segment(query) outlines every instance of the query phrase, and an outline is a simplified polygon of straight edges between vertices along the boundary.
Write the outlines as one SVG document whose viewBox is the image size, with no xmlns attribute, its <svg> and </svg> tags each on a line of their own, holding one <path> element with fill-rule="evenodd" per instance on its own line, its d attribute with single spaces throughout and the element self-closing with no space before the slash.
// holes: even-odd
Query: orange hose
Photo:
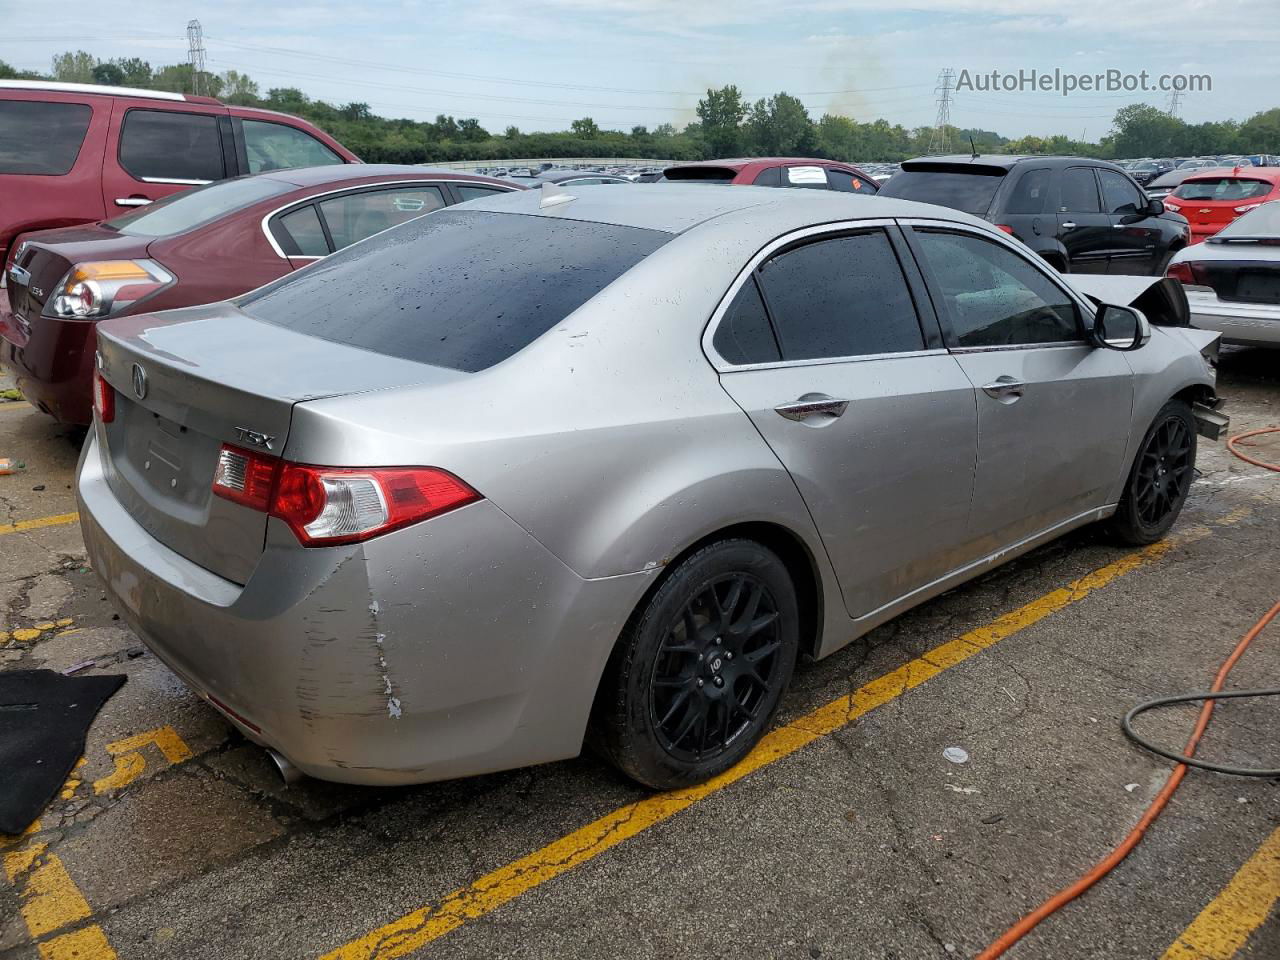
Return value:
<svg viewBox="0 0 1280 960">
<path fill-rule="evenodd" d="M 1260 467 L 1274 471 L 1280 472 L 1280 465 L 1254 458 L 1242 452 L 1236 445 L 1238 441 L 1259 435 L 1280 432 L 1279 426 L 1245 432 L 1229 438 L 1226 444 L 1227 449 L 1236 456 L 1243 460 Z"/>
<path fill-rule="evenodd" d="M 1043 920 L 1087 891 L 1108 874 L 1138 845 L 1148 828 L 1161 813 L 1182 781 L 1188 769 L 1187 764 L 1176 765 L 1165 785 L 1134 828 L 1116 848 L 1075 883 L 1059 892 L 1017 922 L 978 956 L 976 960 L 992 960 L 1001 956 Z M 1221 691 L 1228 675 L 1236 663 L 1253 641 L 1280 612 L 1279 601 L 1245 634 L 1219 670 L 1211 689 L 1214 693 Z M 1216 701 L 1211 699 L 1204 702 L 1194 729 L 1184 751 L 1185 755 L 1192 756 L 1210 720 Z"/>
</svg>

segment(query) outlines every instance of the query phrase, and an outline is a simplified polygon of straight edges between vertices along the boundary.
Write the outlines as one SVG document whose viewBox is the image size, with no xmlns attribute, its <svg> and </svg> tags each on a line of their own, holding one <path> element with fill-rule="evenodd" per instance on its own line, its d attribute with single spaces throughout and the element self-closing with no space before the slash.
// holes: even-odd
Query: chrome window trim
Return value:
<svg viewBox="0 0 1280 960">
<path fill-rule="evenodd" d="M 929 218 L 897 218 L 898 224 L 904 227 L 919 227 L 946 230 L 950 232 L 964 233 L 1002 245 L 1037 270 L 1071 299 L 1081 311 L 1086 335 L 1077 340 L 1062 341 L 1034 344 L 1020 344 L 978 347 L 961 347 L 947 348 L 954 353 L 989 352 L 1000 350 L 1040 349 L 1048 347 L 1089 345 L 1087 334 L 1096 315 L 1096 309 L 1090 301 L 1061 279 L 1052 268 L 1019 240 L 993 227 L 988 229 L 961 222 Z"/>
<path fill-rule="evenodd" d="M 801 228 L 775 238 L 757 251 L 735 278 L 715 308 L 701 338 L 701 346 L 706 357 L 716 371 L 720 373 L 783 368 L 945 354 L 946 350 L 941 348 L 878 354 L 776 361 L 754 364 L 734 364 L 722 357 L 715 348 L 713 342 L 715 333 L 738 293 L 760 264 L 781 248 L 812 237 L 843 234 L 857 230 L 886 229 L 898 223 L 893 217 L 838 221 Z M 902 280 L 907 283 L 905 273 Z"/>
<path fill-rule="evenodd" d="M 206 185 L 215 181 L 204 179 L 192 179 L 172 178 L 150 177 L 138 178 L 142 182 L 164 184 L 195 185 Z"/>
<path fill-rule="evenodd" d="M 513 192 L 521 188 L 513 185 L 500 185 L 485 181 L 475 181 L 435 178 L 437 179 L 410 179 L 359 184 L 331 189 L 306 197 L 293 200 L 270 211 L 261 218 L 260 227 L 267 240 L 278 257 L 287 261 L 291 259 L 324 259 L 316 256 L 300 257 L 291 257 L 284 252 L 270 230 L 269 221 L 275 216 L 293 207 L 313 203 L 325 197 L 367 188 L 398 186 L 408 184 L 419 186 L 441 186 L 445 185 L 480 186 L 492 189 L 496 192 Z M 438 210 L 446 208 L 450 204 L 446 204 Z"/>
</svg>

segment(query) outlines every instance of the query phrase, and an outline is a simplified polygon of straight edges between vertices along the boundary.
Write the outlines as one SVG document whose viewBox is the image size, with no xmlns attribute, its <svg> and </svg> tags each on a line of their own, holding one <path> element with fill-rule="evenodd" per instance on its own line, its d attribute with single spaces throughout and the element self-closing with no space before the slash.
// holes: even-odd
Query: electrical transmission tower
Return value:
<svg viewBox="0 0 1280 960">
<path fill-rule="evenodd" d="M 1183 92 L 1177 89 L 1173 89 L 1169 95 L 1168 110 L 1169 115 L 1175 118 L 1179 116 Z"/>
<path fill-rule="evenodd" d="M 938 107 L 935 127 L 931 136 L 928 153 L 936 155 L 950 153 L 950 139 L 949 130 L 951 122 L 950 113 L 955 75 L 953 68 L 945 68 L 940 72 L 935 90 L 938 95 L 937 101 Z"/>
<path fill-rule="evenodd" d="M 187 36 L 189 44 L 189 62 L 192 73 L 192 94 L 197 95 L 207 95 L 205 51 L 201 24 L 198 19 L 193 19 L 188 22 L 187 29 Z"/>
</svg>

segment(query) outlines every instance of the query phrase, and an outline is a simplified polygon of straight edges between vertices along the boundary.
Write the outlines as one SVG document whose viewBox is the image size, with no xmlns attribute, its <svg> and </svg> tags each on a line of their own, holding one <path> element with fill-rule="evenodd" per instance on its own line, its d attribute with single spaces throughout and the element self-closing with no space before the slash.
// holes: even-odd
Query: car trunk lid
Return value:
<svg viewBox="0 0 1280 960">
<path fill-rule="evenodd" d="M 230 303 L 111 320 L 99 326 L 100 373 L 115 391 L 113 421 L 100 425 L 108 484 L 124 507 L 153 537 L 187 559 L 235 583 L 245 584 L 265 546 L 267 514 L 212 494 L 212 481 L 219 453 L 224 444 L 279 457 L 288 441 L 294 404 L 311 399 L 411 384 L 432 378 L 435 368 L 325 341 L 248 318 Z"/>
</svg>

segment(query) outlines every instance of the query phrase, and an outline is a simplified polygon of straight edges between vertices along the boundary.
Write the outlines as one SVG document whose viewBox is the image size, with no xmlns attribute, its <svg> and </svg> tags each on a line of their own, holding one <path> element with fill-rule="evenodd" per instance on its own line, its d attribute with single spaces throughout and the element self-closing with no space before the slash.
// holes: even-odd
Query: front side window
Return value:
<svg viewBox="0 0 1280 960">
<path fill-rule="evenodd" d="M 473 185 L 460 185 L 456 187 L 462 202 L 480 198 L 487 198 L 499 193 L 508 192 L 497 188 L 477 186 Z"/>
<path fill-rule="evenodd" d="M 1145 198 L 1126 177 L 1114 171 L 1102 169 L 1099 173 L 1102 186 L 1105 209 L 1110 214 L 1135 214 L 1141 212 L 1146 206 Z"/>
<path fill-rule="evenodd" d="M 973 235 L 916 229 L 916 238 L 941 295 L 947 322 L 947 344 L 952 347 L 992 347 L 1060 343 L 1081 339 L 1077 309 L 1068 295 L 1035 266 L 999 244 Z"/>
<path fill-rule="evenodd" d="M 298 167 L 338 164 L 343 162 L 342 158 L 317 139 L 299 129 L 284 124 L 245 119 L 241 121 L 246 156 L 250 173 Z"/>
<path fill-rule="evenodd" d="M 179 180 L 210 181 L 224 178 L 226 171 L 216 115 L 142 109 L 131 109 L 126 113 L 120 136 L 119 161 L 124 170 L 138 180 Z"/>
<path fill-rule="evenodd" d="M 774 322 L 783 360 L 855 357 L 924 349 L 923 337 L 909 289 L 887 235 L 880 229 L 810 243 L 781 253 L 762 264 L 758 276 Z"/>
<path fill-rule="evenodd" d="M 836 191 L 871 194 L 875 194 L 878 190 L 876 183 L 868 178 L 856 176 L 851 172 L 837 169 L 827 168 L 826 175 L 829 188 Z"/>
<path fill-rule="evenodd" d="M 319 206 L 332 238 L 335 249 L 342 249 L 358 241 L 441 208 L 445 205 L 442 193 L 438 187 L 413 186 L 346 195 L 322 201 Z"/>
<path fill-rule="evenodd" d="M 1061 185 L 1060 212 L 1069 213 L 1096 213 L 1101 212 L 1096 181 L 1092 167 L 1070 167 L 1063 174 Z"/>
<path fill-rule="evenodd" d="M 86 104 L 16 100 L 0 102 L 0 174 L 59 176 L 67 174 L 73 167 L 86 135 L 92 114 L 92 108 Z"/>
<path fill-rule="evenodd" d="M 792 166 L 785 168 L 784 186 L 819 189 L 828 189 L 828 182 L 824 168 L 813 166 Z"/>
<path fill-rule="evenodd" d="M 777 187 L 781 186 L 781 168 L 777 167 L 768 167 L 760 172 L 753 181 L 753 185 L 772 187 Z"/>
</svg>

